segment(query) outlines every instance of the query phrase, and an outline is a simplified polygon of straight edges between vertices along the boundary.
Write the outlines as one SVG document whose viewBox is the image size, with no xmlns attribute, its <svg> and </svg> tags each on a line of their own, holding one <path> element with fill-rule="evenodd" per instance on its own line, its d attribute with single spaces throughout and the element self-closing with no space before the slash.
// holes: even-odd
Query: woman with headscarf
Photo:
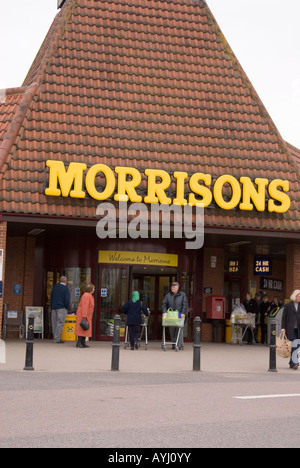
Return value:
<svg viewBox="0 0 300 468">
<path fill-rule="evenodd" d="M 122 313 L 127 314 L 127 323 L 131 348 L 131 350 L 138 349 L 138 343 L 140 334 L 140 330 L 142 321 L 142 314 L 148 316 L 148 310 L 146 306 L 140 301 L 140 296 L 138 291 L 134 291 L 132 295 L 132 300 L 129 301 L 122 306 Z"/>
</svg>

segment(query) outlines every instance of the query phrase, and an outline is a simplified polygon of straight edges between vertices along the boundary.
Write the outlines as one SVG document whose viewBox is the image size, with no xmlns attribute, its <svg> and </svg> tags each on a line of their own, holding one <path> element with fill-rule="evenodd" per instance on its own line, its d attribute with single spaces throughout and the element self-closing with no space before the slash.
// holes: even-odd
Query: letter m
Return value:
<svg viewBox="0 0 300 468">
<path fill-rule="evenodd" d="M 49 187 L 45 189 L 45 195 L 50 196 L 58 196 L 78 198 L 84 198 L 86 194 L 82 189 L 83 181 L 83 173 L 87 167 L 85 163 L 76 163 L 72 162 L 66 171 L 63 161 L 48 160 L 46 163 L 50 170 L 49 175 Z M 74 186 L 72 190 L 70 189 Z"/>
</svg>

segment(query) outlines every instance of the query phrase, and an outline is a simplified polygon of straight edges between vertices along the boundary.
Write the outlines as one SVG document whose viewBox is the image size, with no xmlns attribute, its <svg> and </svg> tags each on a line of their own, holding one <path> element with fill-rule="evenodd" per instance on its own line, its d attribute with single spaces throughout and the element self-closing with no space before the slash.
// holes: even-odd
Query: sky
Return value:
<svg viewBox="0 0 300 468">
<path fill-rule="evenodd" d="M 300 11 L 300 0 L 206 0 L 229 44 L 253 85 L 283 138 L 300 149 L 300 29 L 299 25 Z M 57 12 L 57 0 L 0 0 L 0 70 L 0 89 L 22 86 L 21 85 Z M 148 0 L 137 0 L 144 3 Z"/>
</svg>

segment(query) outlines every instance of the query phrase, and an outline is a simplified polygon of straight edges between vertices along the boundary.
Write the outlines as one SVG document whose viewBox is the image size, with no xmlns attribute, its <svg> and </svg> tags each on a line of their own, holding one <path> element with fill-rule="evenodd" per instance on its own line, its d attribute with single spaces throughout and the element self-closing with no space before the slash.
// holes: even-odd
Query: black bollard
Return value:
<svg viewBox="0 0 300 468">
<path fill-rule="evenodd" d="M 200 329 L 201 320 L 199 316 L 196 316 L 194 320 L 194 334 L 193 355 L 193 371 L 200 371 L 201 369 L 201 363 L 200 354 L 201 348 L 200 339 L 200 335 L 201 327 Z"/>
<path fill-rule="evenodd" d="M 24 370 L 28 371 L 32 371 L 34 370 L 33 363 L 33 353 L 34 333 L 34 319 L 35 319 L 34 315 L 29 314 L 29 317 L 28 322 L 28 326 L 26 342 L 26 350 L 25 365 Z"/>
<path fill-rule="evenodd" d="M 276 334 L 277 322 L 274 318 L 271 321 L 271 325 L 270 344 L 269 346 L 270 350 L 270 355 L 269 372 L 277 372 L 276 365 Z"/>
<path fill-rule="evenodd" d="M 117 314 L 114 318 L 114 330 L 112 348 L 112 357 L 111 370 L 114 371 L 119 371 L 119 364 L 120 344 L 120 325 L 121 317 Z"/>
</svg>

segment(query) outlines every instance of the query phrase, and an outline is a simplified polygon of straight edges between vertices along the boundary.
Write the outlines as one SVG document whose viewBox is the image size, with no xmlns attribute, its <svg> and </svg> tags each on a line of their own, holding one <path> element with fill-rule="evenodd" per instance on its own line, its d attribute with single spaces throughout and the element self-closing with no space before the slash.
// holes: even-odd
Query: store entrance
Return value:
<svg viewBox="0 0 300 468">
<path fill-rule="evenodd" d="M 235 305 L 238 305 L 243 302 L 243 300 L 242 279 L 238 277 L 233 278 L 228 275 L 225 275 L 224 282 L 224 295 L 226 298 L 226 317 L 229 318 Z"/>
<path fill-rule="evenodd" d="M 141 300 L 150 310 L 151 314 L 148 324 L 148 335 L 149 339 L 157 340 L 161 340 L 162 336 L 162 322 L 161 305 L 165 294 L 170 290 L 170 286 L 173 281 L 176 281 L 177 275 L 176 269 L 166 269 L 163 271 L 152 267 L 140 269 L 140 268 L 133 267 L 132 291 L 136 290 L 139 291 Z"/>
<path fill-rule="evenodd" d="M 177 279 L 177 268 L 163 268 L 148 266 L 107 265 L 99 266 L 99 282 L 98 286 L 96 335 L 96 339 L 101 340 L 111 340 L 113 335 L 114 317 L 117 314 L 121 314 L 121 335 L 123 339 L 126 322 L 126 316 L 122 315 L 121 310 L 122 305 L 130 299 L 133 291 L 137 290 L 140 294 L 141 301 L 150 309 L 151 313 L 148 325 L 148 338 L 154 340 L 160 340 L 162 336 L 161 306 L 164 295 L 169 291 L 171 283 Z"/>
</svg>

